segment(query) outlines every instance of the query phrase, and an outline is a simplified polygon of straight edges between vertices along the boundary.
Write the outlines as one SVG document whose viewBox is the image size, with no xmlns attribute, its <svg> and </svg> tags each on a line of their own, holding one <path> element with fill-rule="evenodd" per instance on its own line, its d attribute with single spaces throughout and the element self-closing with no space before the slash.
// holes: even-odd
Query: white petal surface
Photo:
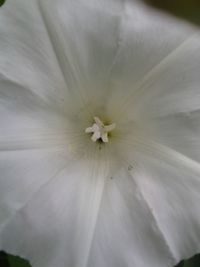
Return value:
<svg viewBox="0 0 200 267">
<path fill-rule="evenodd" d="M 153 138 L 161 143 L 166 145 L 193 159 L 200 162 L 200 137 L 199 139 L 200 133 L 200 111 L 198 110 L 193 112 L 181 113 L 167 116 L 155 119 L 150 121 L 152 128 L 154 129 L 153 134 Z"/>
<path fill-rule="evenodd" d="M 83 103 L 93 105 L 107 88 L 105 87 L 110 73 L 110 69 L 112 65 L 118 49 L 119 41 L 121 17 L 124 12 L 122 0 L 108 0 L 94 1 L 80 0 L 76 1 L 64 0 L 55 1 L 51 0 L 47 1 L 40 1 L 40 9 L 58 60 L 68 86 L 76 97 L 78 96 Z"/>
<path fill-rule="evenodd" d="M 0 139 L 0 227 L 20 208 L 24 205 L 39 188 L 53 177 L 57 172 L 61 170 L 66 163 L 69 157 L 69 150 L 66 145 L 64 128 L 66 129 L 67 120 L 63 121 L 63 117 L 36 94 L 32 91 L 24 88 L 16 83 L 6 80 L 1 79 L 0 84 L 0 120 L 1 124 Z"/>
<path fill-rule="evenodd" d="M 69 266 L 86 267 L 91 244 L 94 232 L 103 192 L 105 180 L 108 174 L 106 166 L 101 168 L 95 164 L 90 164 L 80 161 L 76 163 L 69 162 L 67 168 L 51 182 L 45 187 L 41 189 L 25 207 L 19 211 L 13 219 L 5 228 L 1 236 L 0 246 L 9 252 L 20 255 L 30 260 L 33 267 L 52 267 L 56 266 L 63 267 Z"/>
<path fill-rule="evenodd" d="M 136 104 L 136 109 L 139 109 L 140 116 L 155 117 L 161 117 L 175 113 L 186 112 L 191 112 L 200 109 L 200 91 L 199 86 L 200 78 L 199 74 L 200 62 L 199 54 L 200 40 L 200 34 L 196 33 L 189 37 L 170 54 L 161 65 L 157 67 L 147 79 L 141 90 L 140 96 L 135 98 L 140 104 Z"/>
<path fill-rule="evenodd" d="M 67 89 L 62 75 L 58 65 L 57 60 L 55 55 L 45 27 L 38 6 L 37 1 L 15 0 L 8 0 L 0 10 L 0 60 L 0 76 L 31 90 L 40 97 L 48 101 L 53 105 L 62 105 L 63 99 L 66 95 Z"/>
<path fill-rule="evenodd" d="M 150 267 L 148 266 L 161 267 L 174 266 L 177 260 L 174 257 L 173 253 L 168 246 L 164 237 L 158 226 L 156 221 L 152 215 L 151 211 L 130 174 L 126 171 L 122 170 L 114 176 L 108 181 L 103 200 L 94 238 L 88 267 L 112 267 L 116 266 L 131 267 Z"/>
<path fill-rule="evenodd" d="M 110 110 L 114 116 L 124 119 L 124 112 L 129 110 L 129 119 L 134 111 L 135 105 L 141 105 L 143 108 L 143 97 L 152 93 L 152 90 L 146 86 L 152 83 L 152 79 L 165 62 L 187 38 L 193 34 L 194 30 L 193 28 L 182 22 L 159 13 L 154 10 L 149 9 L 137 1 L 125 1 L 124 16 L 123 14 L 120 30 L 120 40 L 118 53 L 113 64 L 111 74 L 111 94 L 108 99 L 110 106 Z M 163 86 L 159 88 L 162 90 Z"/>
<path fill-rule="evenodd" d="M 200 165 L 183 156 L 172 150 L 165 148 L 160 149 L 159 147 L 147 157 L 142 156 L 140 159 L 139 164 L 141 171 L 138 175 L 133 175 L 135 180 L 141 191 L 143 196 L 146 200 L 151 208 L 153 214 L 170 247 L 174 253 L 175 258 L 179 260 L 185 258 L 189 258 L 200 251 L 200 214 L 199 210 L 200 194 Z"/>
<path fill-rule="evenodd" d="M 0 230 L 7 220 L 31 198 L 35 192 L 37 192 L 41 186 L 42 186 L 55 176 L 60 171 L 65 167 L 68 160 L 68 156 L 61 151 L 56 149 L 32 149 L 28 150 L 5 151 L 0 153 L 0 221 Z"/>
<path fill-rule="evenodd" d="M 42 100 L 39 96 L 30 90 L 23 87 L 17 84 L 7 80 L 0 80 L 0 117 L 1 127 L 0 138 L 0 142 L 2 142 L 2 137 L 8 138 L 10 136 L 16 138 L 20 136 L 23 137 L 32 136 L 37 135 L 35 136 L 41 135 L 47 133 L 60 133 L 65 131 L 67 127 L 67 121 L 66 117 L 56 109 L 49 105 L 46 101 Z"/>
</svg>

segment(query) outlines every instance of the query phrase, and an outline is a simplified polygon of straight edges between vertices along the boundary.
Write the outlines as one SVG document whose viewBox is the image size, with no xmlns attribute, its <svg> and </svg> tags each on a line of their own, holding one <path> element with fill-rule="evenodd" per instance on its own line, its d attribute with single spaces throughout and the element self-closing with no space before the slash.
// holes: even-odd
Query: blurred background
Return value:
<svg viewBox="0 0 200 267">
<path fill-rule="evenodd" d="M 145 4 L 151 5 L 152 7 L 160 9 L 164 11 L 172 14 L 181 18 L 189 21 L 196 24 L 200 25 L 200 0 L 141 0 L 147 3 Z"/>
</svg>

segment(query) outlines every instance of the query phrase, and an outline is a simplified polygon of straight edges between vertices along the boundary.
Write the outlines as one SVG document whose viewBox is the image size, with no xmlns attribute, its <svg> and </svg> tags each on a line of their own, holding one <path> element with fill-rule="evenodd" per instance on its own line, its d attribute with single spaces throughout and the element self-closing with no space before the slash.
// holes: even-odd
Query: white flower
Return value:
<svg viewBox="0 0 200 267">
<path fill-rule="evenodd" d="M 0 249 L 22 256 L 30 261 L 33 267 L 165 267 L 174 266 L 180 259 L 187 258 L 200 251 L 200 85 L 200 34 L 192 27 L 149 9 L 133 0 L 8 0 L 0 12 L 0 226 Z"/>
</svg>

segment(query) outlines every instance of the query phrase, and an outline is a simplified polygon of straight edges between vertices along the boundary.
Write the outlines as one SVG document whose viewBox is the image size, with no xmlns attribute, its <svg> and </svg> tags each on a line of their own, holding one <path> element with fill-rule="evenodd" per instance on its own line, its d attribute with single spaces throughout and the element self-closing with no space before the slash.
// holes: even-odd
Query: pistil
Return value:
<svg viewBox="0 0 200 267">
<path fill-rule="evenodd" d="M 94 124 L 90 127 L 86 128 L 85 131 L 87 133 L 92 133 L 91 140 L 94 142 L 98 141 L 96 140 L 101 140 L 102 142 L 107 143 L 109 140 L 108 136 L 109 137 L 108 133 L 114 130 L 116 126 L 116 124 L 114 123 L 108 125 L 104 125 L 104 124 L 99 118 L 95 116 L 94 119 Z"/>
</svg>

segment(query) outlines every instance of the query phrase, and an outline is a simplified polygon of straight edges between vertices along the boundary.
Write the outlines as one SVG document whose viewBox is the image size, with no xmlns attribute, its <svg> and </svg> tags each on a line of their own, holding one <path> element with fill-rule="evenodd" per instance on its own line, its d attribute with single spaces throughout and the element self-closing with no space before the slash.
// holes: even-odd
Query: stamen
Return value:
<svg viewBox="0 0 200 267">
<path fill-rule="evenodd" d="M 91 137 L 92 141 L 95 142 L 98 140 L 102 140 L 105 144 L 106 143 L 109 141 L 108 137 L 108 133 L 115 129 L 116 125 L 117 124 L 113 123 L 109 125 L 104 125 L 104 124 L 98 117 L 94 117 L 94 119 L 95 123 L 90 127 L 86 128 L 85 131 L 87 133 L 93 133 Z"/>
</svg>

